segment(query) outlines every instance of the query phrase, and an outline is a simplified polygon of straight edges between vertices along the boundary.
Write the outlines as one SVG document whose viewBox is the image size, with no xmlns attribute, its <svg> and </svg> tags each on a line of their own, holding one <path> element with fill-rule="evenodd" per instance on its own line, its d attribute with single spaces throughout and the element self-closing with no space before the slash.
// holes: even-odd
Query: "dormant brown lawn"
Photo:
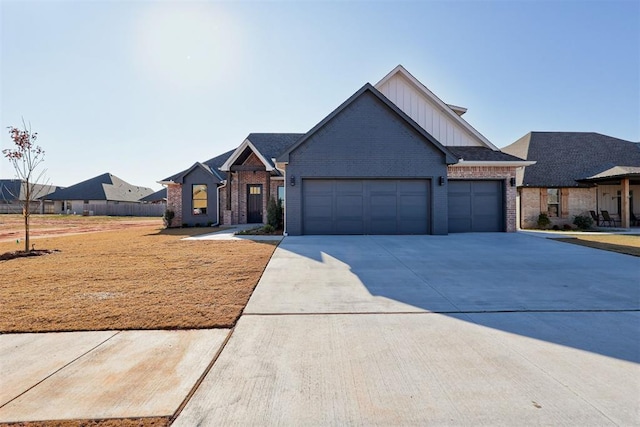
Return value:
<svg viewBox="0 0 640 427">
<path fill-rule="evenodd" d="M 609 251 L 617 252 L 640 257 L 640 235 L 630 235 L 586 234 L 578 236 L 574 238 L 560 238 L 554 239 L 565 242 Z"/>
<path fill-rule="evenodd" d="M 3 284 L 0 288 L 0 304 L 2 311 L 0 318 L 0 332 L 27 332 L 138 329 L 210 328 L 233 326 L 247 302 L 275 248 L 275 244 L 246 241 L 182 241 L 182 237 L 199 231 L 192 229 L 162 230 L 159 220 L 155 226 L 144 225 L 115 231 L 108 231 L 39 239 L 35 241 L 38 249 L 58 249 L 62 252 L 42 256 L 0 261 L 0 269 Z M 17 250 L 15 241 L 0 242 L 0 253 Z"/>
</svg>

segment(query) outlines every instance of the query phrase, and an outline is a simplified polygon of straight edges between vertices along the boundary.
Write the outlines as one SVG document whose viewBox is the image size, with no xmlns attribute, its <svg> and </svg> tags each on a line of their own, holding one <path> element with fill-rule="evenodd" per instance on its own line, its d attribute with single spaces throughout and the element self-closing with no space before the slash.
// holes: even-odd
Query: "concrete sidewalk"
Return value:
<svg viewBox="0 0 640 427">
<path fill-rule="evenodd" d="M 202 240 L 240 240 L 263 241 L 280 241 L 285 237 L 281 235 L 245 235 L 235 234 L 241 231 L 252 230 L 252 229 L 261 228 L 261 224 L 240 224 L 231 226 L 222 230 L 196 236 L 188 237 L 181 240 L 201 241 Z"/>
<path fill-rule="evenodd" d="M 362 236 L 288 237 L 280 244 L 225 349 L 174 424 L 178 426 L 219 425 L 636 425 L 640 415 L 640 291 L 637 258 L 518 234 L 467 234 L 444 236 Z"/>
<path fill-rule="evenodd" d="M 231 331 L 220 329 L 216 330 L 155 331 L 114 331 L 0 335 L 0 422 L 41 421 L 72 419 L 128 418 L 173 416 L 214 358 Z"/>
</svg>

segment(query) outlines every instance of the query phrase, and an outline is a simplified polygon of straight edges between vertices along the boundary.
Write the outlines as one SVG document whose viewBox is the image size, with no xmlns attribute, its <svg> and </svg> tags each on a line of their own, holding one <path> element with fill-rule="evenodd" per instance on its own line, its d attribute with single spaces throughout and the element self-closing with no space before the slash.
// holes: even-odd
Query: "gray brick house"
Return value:
<svg viewBox="0 0 640 427">
<path fill-rule="evenodd" d="M 168 190 L 168 206 L 176 212 L 175 225 L 205 223 L 237 224 L 266 222 L 266 206 L 270 198 L 282 198 L 285 208 L 285 232 L 292 235 L 311 234 L 446 234 L 450 232 L 516 231 L 516 169 L 533 163 L 502 152 L 463 119 L 466 109 L 444 103 L 400 65 L 374 86 L 368 83 L 305 134 L 251 134 L 235 149 L 160 181 Z"/>
</svg>

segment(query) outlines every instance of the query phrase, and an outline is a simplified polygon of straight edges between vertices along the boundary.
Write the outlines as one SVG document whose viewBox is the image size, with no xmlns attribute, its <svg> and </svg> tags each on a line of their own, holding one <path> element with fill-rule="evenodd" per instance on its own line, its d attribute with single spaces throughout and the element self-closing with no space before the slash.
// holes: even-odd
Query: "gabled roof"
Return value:
<svg viewBox="0 0 640 427">
<path fill-rule="evenodd" d="M 473 136 L 477 140 L 484 145 L 494 150 L 498 151 L 499 149 L 461 117 L 468 109 L 445 103 L 432 92 L 417 79 L 405 69 L 402 65 L 398 65 L 374 86 L 378 88 L 382 87 L 385 83 L 398 74 L 402 76 L 422 94 L 439 108 L 443 113 Z"/>
<path fill-rule="evenodd" d="M 457 158 L 445 147 L 421 127 L 405 113 L 375 88 L 371 84 L 367 83 L 325 118 L 302 137 L 277 158 L 278 163 L 288 163 L 289 159 L 289 154 L 304 143 L 323 127 L 352 103 L 365 93 L 369 92 L 403 120 L 412 128 L 436 147 L 440 151 L 445 155 L 446 164 L 453 164 L 457 163 Z"/>
<path fill-rule="evenodd" d="M 577 181 L 597 176 L 608 171 L 622 171 L 618 167 L 640 167 L 640 147 L 636 143 L 596 133 L 584 132 L 530 132 L 512 144 L 501 150 L 505 152 L 529 160 L 536 160 L 536 164 L 525 168 L 522 178 L 518 185 L 534 187 L 571 187 L 586 186 Z"/>
<path fill-rule="evenodd" d="M 205 174 L 212 176 L 215 181 L 221 182 L 223 179 L 218 171 L 213 169 L 209 166 L 200 162 L 196 162 L 189 168 L 173 176 L 170 182 L 183 183 L 185 176 L 197 169 L 200 169 L 205 172 Z M 167 180 L 164 180 L 163 183 L 167 183 Z"/>
<path fill-rule="evenodd" d="M 116 201 L 137 202 L 142 198 L 154 192 L 149 188 L 132 185 L 109 173 L 105 173 L 95 177 L 66 188 L 58 190 L 46 196 L 46 200 L 101 200 Z"/>
<path fill-rule="evenodd" d="M 231 167 L 248 148 L 258 157 L 265 166 L 267 171 L 272 171 L 276 168 L 272 159 L 274 159 L 304 135 L 299 133 L 250 133 L 243 142 L 231 155 L 220 168 L 223 171 L 229 171 Z"/>
<path fill-rule="evenodd" d="M 220 171 L 219 169 L 229 157 L 235 150 L 231 150 L 201 163 L 197 163 L 193 165 L 188 169 L 182 171 L 166 178 L 158 182 L 162 184 L 178 182 L 178 178 L 181 182 L 182 177 L 189 171 L 197 164 L 205 165 L 209 170 L 209 172 L 213 173 L 220 181 L 226 180 L 226 173 Z"/>
<path fill-rule="evenodd" d="M 155 202 L 165 200 L 166 202 L 167 198 L 167 188 L 165 187 L 158 191 L 140 199 L 141 202 Z"/>
<path fill-rule="evenodd" d="M 25 193 L 25 181 L 18 179 L 0 179 L 0 201 L 6 202 L 13 201 L 24 201 L 26 196 Z M 32 200 L 41 198 L 61 188 L 54 185 L 46 184 L 34 184 L 34 192 Z"/>
</svg>

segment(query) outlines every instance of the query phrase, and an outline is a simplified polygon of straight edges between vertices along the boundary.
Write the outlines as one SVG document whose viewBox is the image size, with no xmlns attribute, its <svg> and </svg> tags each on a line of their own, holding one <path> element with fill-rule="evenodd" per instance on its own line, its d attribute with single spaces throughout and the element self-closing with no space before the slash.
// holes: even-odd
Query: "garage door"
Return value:
<svg viewBox="0 0 640 427">
<path fill-rule="evenodd" d="M 303 234 L 429 234 L 429 180 L 354 180 L 348 179 L 336 180 L 304 179 L 303 184 Z"/>
<path fill-rule="evenodd" d="M 450 180 L 448 184 L 448 229 L 450 233 L 465 232 L 497 232 L 504 231 L 503 181 L 466 181 Z"/>
</svg>

